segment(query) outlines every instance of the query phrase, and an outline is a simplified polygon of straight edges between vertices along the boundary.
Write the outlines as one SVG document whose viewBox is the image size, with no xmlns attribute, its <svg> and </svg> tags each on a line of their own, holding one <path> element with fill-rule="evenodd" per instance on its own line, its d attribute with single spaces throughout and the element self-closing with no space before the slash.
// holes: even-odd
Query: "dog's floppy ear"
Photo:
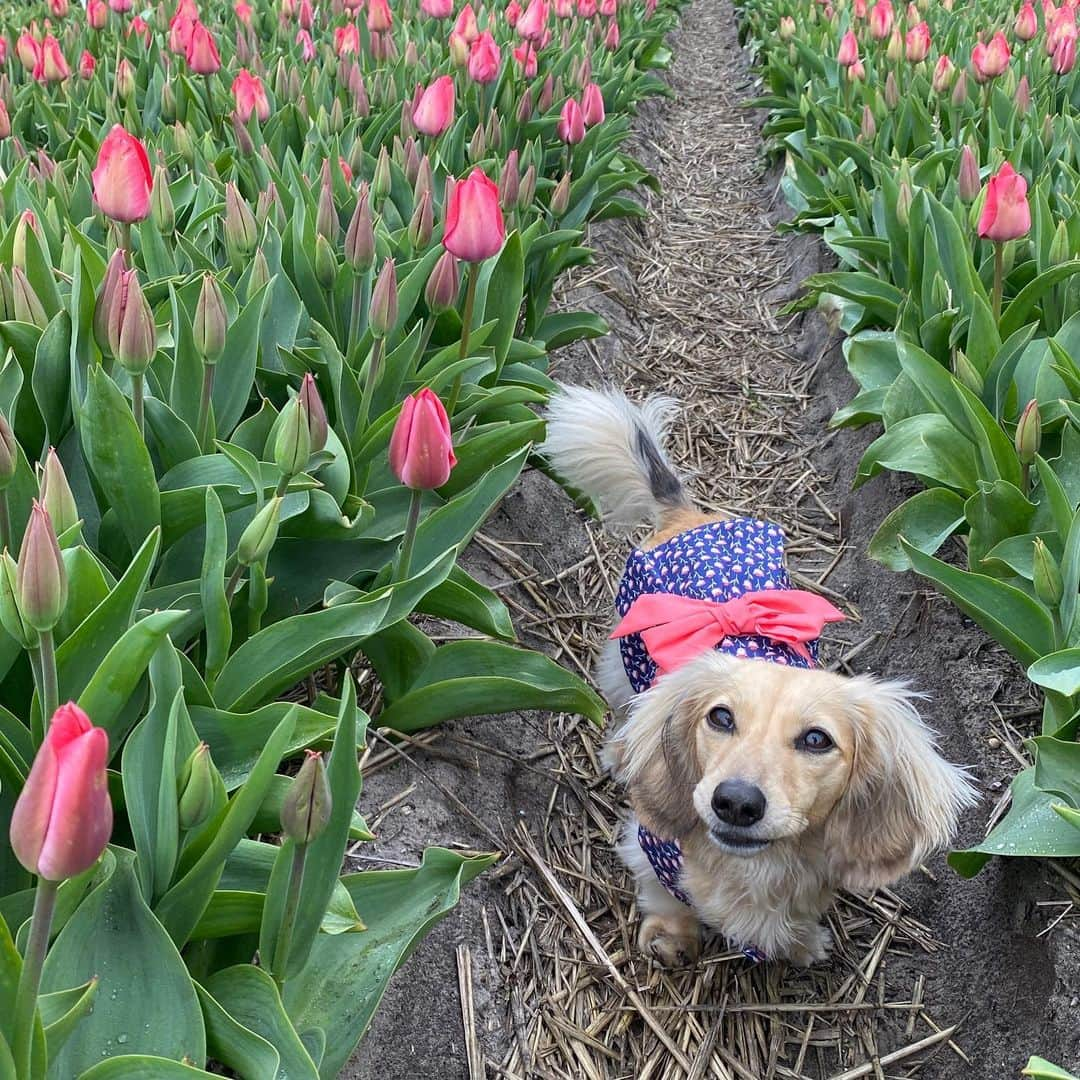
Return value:
<svg viewBox="0 0 1080 1080">
<path fill-rule="evenodd" d="M 616 779 L 627 786 L 635 810 L 653 830 L 666 837 L 683 837 L 700 822 L 693 804 L 693 793 L 700 776 L 694 731 L 696 716 L 685 695 L 681 679 L 677 676 L 664 676 L 630 703 L 628 718 L 608 743 L 604 756 Z"/>
<path fill-rule="evenodd" d="M 828 825 L 827 848 L 833 879 L 838 886 L 858 891 L 869 891 L 895 882 L 952 839 L 960 811 L 975 802 L 975 792 L 963 771 L 947 762 L 937 751 L 935 736 L 922 721 L 913 703 L 913 695 L 904 684 L 859 676 L 845 681 L 842 702 L 854 732 L 854 759 L 847 789 L 832 812 Z"/>
</svg>

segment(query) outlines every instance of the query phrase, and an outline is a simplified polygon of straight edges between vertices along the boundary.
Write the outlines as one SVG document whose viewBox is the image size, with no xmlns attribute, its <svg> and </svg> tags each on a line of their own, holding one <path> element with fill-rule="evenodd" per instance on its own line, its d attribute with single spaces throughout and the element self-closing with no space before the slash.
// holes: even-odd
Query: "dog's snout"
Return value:
<svg viewBox="0 0 1080 1080">
<path fill-rule="evenodd" d="M 756 824 L 764 815 L 766 807 L 766 799 L 760 788 L 748 782 L 736 779 L 722 782 L 715 788 L 712 798 L 712 808 L 717 817 L 724 823 L 732 826 L 747 827 Z"/>
</svg>

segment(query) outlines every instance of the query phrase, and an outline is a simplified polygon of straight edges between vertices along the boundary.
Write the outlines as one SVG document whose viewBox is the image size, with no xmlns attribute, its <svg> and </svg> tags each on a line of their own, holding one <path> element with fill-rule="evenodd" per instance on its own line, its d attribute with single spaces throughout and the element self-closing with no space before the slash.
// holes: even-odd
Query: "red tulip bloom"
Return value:
<svg viewBox="0 0 1080 1080">
<path fill-rule="evenodd" d="M 577 10 L 580 17 L 585 20 L 589 20 L 595 17 L 597 13 L 597 4 L 596 0 L 577 0 Z"/>
<path fill-rule="evenodd" d="M 221 67 L 220 57 L 215 39 L 209 29 L 200 22 L 195 24 L 192 30 L 186 53 L 187 64 L 193 73 L 206 76 L 216 73 Z"/>
<path fill-rule="evenodd" d="M 988 44 L 978 43 L 973 49 L 971 58 L 978 82 L 985 82 L 1002 74 L 1008 68 L 1011 56 L 1010 50 L 1007 40 L 1002 31 L 998 31 Z"/>
<path fill-rule="evenodd" d="M 1030 41 L 1037 35 L 1038 25 L 1036 13 L 1030 0 L 1025 0 L 1014 21 L 1014 32 L 1017 38 L 1022 41 Z"/>
<path fill-rule="evenodd" d="M 474 168 L 467 178 L 454 186 L 448 200 L 443 241 L 444 248 L 463 261 L 478 263 L 497 253 L 502 247 L 505 237 L 505 229 L 499 199 L 499 188 L 478 168 Z"/>
<path fill-rule="evenodd" d="M 176 14 L 170 21 L 169 27 L 168 48 L 175 54 L 186 57 L 193 33 L 195 22 L 183 14 Z"/>
<path fill-rule="evenodd" d="M 875 40 L 885 40 L 891 33 L 894 17 L 893 9 L 890 0 L 877 0 L 870 12 L 869 22 L 871 35 Z"/>
<path fill-rule="evenodd" d="M 421 0 L 420 9 L 428 16 L 435 19 L 442 20 L 450 17 L 453 12 L 453 0 Z"/>
<path fill-rule="evenodd" d="M 956 71 L 955 66 L 947 54 L 942 54 L 935 66 L 932 78 L 932 86 L 936 94 L 944 94 L 951 88 Z"/>
<path fill-rule="evenodd" d="M 1059 76 L 1063 76 L 1072 71 L 1075 65 L 1077 40 L 1075 36 L 1062 36 L 1059 40 L 1051 61 L 1052 70 Z"/>
<path fill-rule="evenodd" d="M 596 83 L 590 82 L 585 87 L 582 97 L 582 112 L 586 126 L 591 126 L 603 122 L 605 118 L 605 109 L 603 97 L 600 88 Z"/>
<path fill-rule="evenodd" d="M 536 76 L 538 68 L 538 59 L 536 51 L 531 42 L 526 41 L 512 50 L 513 57 L 519 64 L 525 77 L 530 79 Z"/>
<path fill-rule="evenodd" d="M 69 8 L 68 0 L 49 0 L 49 6 L 51 14 L 57 18 L 63 18 L 68 14 Z"/>
<path fill-rule="evenodd" d="M 246 26 L 250 26 L 252 21 L 253 11 L 252 7 L 244 0 L 238 0 L 234 5 L 234 12 L 238 20 Z"/>
<path fill-rule="evenodd" d="M 120 222 L 129 223 L 145 219 L 149 213 L 153 179 L 147 154 L 143 144 L 120 125 L 115 125 L 101 144 L 96 166 L 92 174 L 94 198 L 98 206 L 107 217 Z"/>
<path fill-rule="evenodd" d="M 613 20 L 609 23 L 604 42 L 605 48 L 609 51 L 614 51 L 619 47 L 620 41 L 620 30 L 617 21 Z"/>
<path fill-rule="evenodd" d="M 406 486 L 415 490 L 428 490 L 440 487 L 446 483 L 457 460 L 453 451 L 450 424 L 445 408 L 436 394 L 430 388 L 425 388 L 405 399 L 393 430 L 389 448 L 390 466 L 396 477 Z"/>
<path fill-rule="evenodd" d="M 840 66 L 848 67 L 855 63 L 858 59 L 858 41 L 853 31 L 849 30 L 842 36 L 837 55 L 837 62 Z"/>
<path fill-rule="evenodd" d="M 88 0 L 86 11 L 87 25 L 94 30 L 101 30 L 106 26 L 108 18 L 108 7 L 104 0 Z"/>
<path fill-rule="evenodd" d="M 519 36 L 534 43 L 541 40 L 547 28 L 548 16 L 548 9 L 546 0 L 530 0 L 527 7 L 519 19 L 515 28 Z"/>
<path fill-rule="evenodd" d="M 96 66 L 96 61 L 92 54 L 88 51 L 84 50 L 80 58 L 79 65 L 79 74 L 82 79 L 87 80 L 92 79 Z"/>
<path fill-rule="evenodd" d="M 33 72 L 33 76 L 36 80 L 51 83 L 63 81 L 71 76 L 70 68 L 62 52 L 59 42 L 52 34 L 48 34 L 41 44 L 38 56 L 38 63 Z"/>
<path fill-rule="evenodd" d="M 921 21 L 907 32 L 905 43 L 907 61 L 914 63 L 918 63 L 926 59 L 930 49 L 931 37 L 929 27 L 925 21 Z"/>
<path fill-rule="evenodd" d="M 511 0 L 504 12 L 504 16 L 508 25 L 512 28 L 515 28 L 522 14 L 522 9 L 519 0 Z"/>
<path fill-rule="evenodd" d="M 246 69 L 241 69 L 233 81 L 231 89 L 234 97 L 237 115 L 241 122 L 246 124 L 254 111 L 260 122 L 265 122 L 270 117 L 270 106 L 263 83 L 258 76 L 252 74 Z"/>
<path fill-rule="evenodd" d="M 459 15 L 454 27 L 453 32 L 461 36 L 470 47 L 479 35 L 479 30 L 475 14 L 470 3 L 466 3 Z"/>
<path fill-rule="evenodd" d="M 109 6 L 111 10 L 117 13 L 124 14 L 131 10 L 133 4 L 133 0 L 109 0 Z"/>
<path fill-rule="evenodd" d="M 482 85 L 489 84 L 497 79 L 501 65 L 501 52 L 492 35 L 489 31 L 483 31 L 473 44 L 470 50 L 468 65 L 468 75 L 475 82 Z"/>
<path fill-rule="evenodd" d="M 91 868 L 105 849 L 112 831 L 113 814 L 107 786 L 108 737 L 104 729 L 94 727 L 85 713 L 71 702 L 56 711 L 11 815 L 10 844 L 17 859 L 30 872 L 53 882 L 73 877 Z"/>
<path fill-rule="evenodd" d="M 368 30 L 374 33 L 381 33 L 391 30 L 393 19 L 387 0 L 370 0 L 368 8 L 367 23 Z"/>
<path fill-rule="evenodd" d="M 557 126 L 557 134 L 560 139 L 570 145 L 574 145 L 581 142 L 585 135 L 585 122 L 581 107 L 575 98 L 569 98 L 564 104 Z"/>
<path fill-rule="evenodd" d="M 1027 235 L 1031 226 L 1030 210 L 1027 195 L 1027 183 L 1024 177 L 1016 173 L 1007 161 L 995 176 L 991 177 L 987 184 L 983 210 L 978 223 L 978 236 L 1000 243 Z"/>
<path fill-rule="evenodd" d="M 40 46 L 36 39 L 28 32 L 23 32 L 16 41 L 15 50 L 16 55 L 25 69 L 32 73 L 39 65 Z"/>
<path fill-rule="evenodd" d="M 360 50 L 360 41 L 358 25 L 349 21 L 345 26 L 336 28 L 334 34 L 335 51 L 339 58 L 350 55 L 358 54 Z M 306 31 L 301 31 L 306 34 Z"/>
<path fill-rule="evenodd" d="M 412 114 L 412 121 L 418 131 L 431 137 L 437 137 L 447 130 L 454 121 L 455 91 L 453 77 L 446 75 L 439 78 L 424 90 Z"/>
<path fill-rule="evenodd" d="M 302 58 L 305 62 L 309 62 L 315 58 L 315 48 L 310 34 L 307 30 L 301 29 L 297 33 L 295 41 L 301 45 L 301 54 Z"/>
</svg>

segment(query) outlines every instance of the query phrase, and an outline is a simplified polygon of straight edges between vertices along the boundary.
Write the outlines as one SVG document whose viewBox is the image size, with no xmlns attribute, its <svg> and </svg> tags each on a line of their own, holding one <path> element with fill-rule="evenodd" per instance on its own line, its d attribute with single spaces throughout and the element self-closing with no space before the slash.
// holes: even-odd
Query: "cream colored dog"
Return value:
<svg viewBox="0 0 1080 1080">
<path fill-rule="evenodd" d="M 785 646 L 736 626 L 738 631 L 634 689 L 650 659 L 631 635 L 608 643 L 600 660 L 597 678 L 620 722 L 607 741 L 607 762 L 628 791 L 632 811 L 618 851 L 636 879 L 643 918 L 638 945 L 670 967 L 693 962 L 700 952 L 701 924 L 720 932 L 749 955 L 809 964 L 827 956 L 831 938 L 821 919 L 839 889 L 870 891 L 898 880 L 951 838 L 960 811 L 975 800 L 965 773 L 942 759 L 906 685 L 862 676 L 847 678 L 813 667 L 813 643 Z M 565 386 L 550 402 L 545 453 L 565 480 L 597 501 L 608 524 L 627 528 L 651 521 L 656 531 L 632 553 L 627 573 L 636 562 L 669 581 L 713 572 L 701 554 L 720 550 L 721 573 L 750 571 L 737 546 L 732 557 L 716 546 L 730 536 L 779 537 L 778 572 L 761 571 L 766 589 L 790 589 L 782 565 L 782 534 L 767 522 L 704 515 L 694 508 L 662 449 L 671 402 L 652 398 L 639 409 L 618 393 Z M 644 590 L 666 594 L 677 587 L 662 585 Z"/>
</svg>

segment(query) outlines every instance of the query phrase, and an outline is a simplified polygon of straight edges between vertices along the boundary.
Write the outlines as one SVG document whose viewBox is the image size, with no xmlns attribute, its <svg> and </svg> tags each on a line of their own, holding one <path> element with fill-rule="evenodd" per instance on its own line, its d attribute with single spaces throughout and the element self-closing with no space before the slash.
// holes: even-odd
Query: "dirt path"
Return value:
<svg viewBox="0 0 1080 1080">
<path fill-rule="evenodd" d="M 526 715 L 453 723 L 366 777 L 363 807 L 380 838 L 360 851 L 366 865 L 415 863 L 425 843 L 489 849 L 496 835 L 509 858 L 478 882 L 397 977 L 347 1077 L 436 1080 L 493 1076 L 612 1080 L 918 1077 L 922 1080 L 1007 1080 L 1032 1051 L 1080 1066 L 1078 925 L 1058 880 L 1042 864 L 995 865 L 973 882 L 961 882 L 939 858 L 891 895 L 841 902 L 832 917 L 839 948 L 831 963 L 804 973 L 750 965 L 715 948 L 695 971 L 669 976 L 635 956 L 632 899 L 610 849 L 620 798 L 598 768 L 599 735 L 579 719 Z M 828 639 L 827 655 L 835 667 L 910 678 L 933 697 L 931 715 L 953 759 L 972 765 L 987 797 L 965 827 L 964 841 L 978 836 L 1015 767 L 1006 744 L 1032 720 L 1010 661 L 916 580 L 890 574 L 864 559 L 865 545 L 880 519 L 902 497 L 896 480 L 883 478 L 853 496 L 849 483 L 868 433 L 826 433 L 827 417 L 851 392 L 841 359 L 817 317 L 782 326 L 772 314 L 821 257 L 816 243 L 776 236 L 775 179 L 764 176 L 756 118 L 739 106 L 755 92 L 736 42 L 730 5 L 697 0 L 674 41 L 673 99 L 647 111 L 638 124 L 638 153 L 662 181 L 646 220 L 596 230 L 597 265 L 576 280 L 565 304 L 599 311 L 613 324 L 613 335 L 558 359 L 557 374 L 567 380 L 626 385 L 635 395 L 661 389 L 688 403 L 677 452 L 704 504 L 773 517 L 787 527 L 794 570 L 803 582 L 824 590 L 854 616 Z M 545 477 L 531 471 L 470 551 L 470 569 L 506 596 L 523 641 L 582 671 L 606 628 L 624 549 L 607 541 Z M 465 1026 L 477 1034 L 472 1057 L 487 1064 L 470 1074 Z M 453 791 L 472 813 L 465 815 L 435 785 Z M 468 969 L 472 989 L 461 995 L 458 976 Z M 939 1032 L 959 1024 L 951 1042 Z"/>
</svg>

